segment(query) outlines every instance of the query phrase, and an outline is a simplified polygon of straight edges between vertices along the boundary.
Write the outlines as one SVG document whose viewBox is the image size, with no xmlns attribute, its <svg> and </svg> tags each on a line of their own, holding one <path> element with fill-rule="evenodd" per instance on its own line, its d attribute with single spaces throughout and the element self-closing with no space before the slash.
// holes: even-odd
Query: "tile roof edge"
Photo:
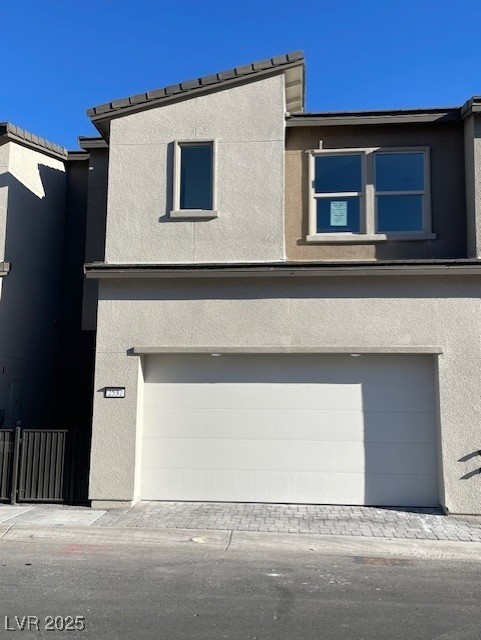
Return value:
<svg viewBox="0 0 481 640">
<path fill-rule="evenodd" d="M 29 147 L 51 156 L 64 160 L 67 158 L 68 150 L 63 146 L 56 144 L 29 132 L 13 124 L 14 123 L 3 121 L 5 122 L 0 122 L 0 137 L 5 137 L 10 140 Z"/>
<path fill-rule="evenodd" d="M 141 109 L 145 106 L 183 96 L 218 87 L 251 78 L 260 77 L 271 72 L 279 72 L 286 68 L 302 64 L 304 60 L 304 55 L 302 51 L 296 51 L 244 65 L 238 66 L 228 70 L 218 72 L 172 85 L 119 99 L 95 106 L 87 110 L 87 115 L 93 120 L 106 118 L 120 113 L 124 110 Z"/>
</svg>

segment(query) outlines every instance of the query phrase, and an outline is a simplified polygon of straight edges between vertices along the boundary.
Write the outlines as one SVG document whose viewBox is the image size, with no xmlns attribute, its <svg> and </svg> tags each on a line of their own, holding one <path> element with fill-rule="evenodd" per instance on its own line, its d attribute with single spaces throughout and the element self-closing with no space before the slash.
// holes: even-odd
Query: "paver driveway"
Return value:
<svg viewBox="0 0 481 640">
<path fill-rule="evenodd" d="M 93 523 L 94 526 L 149 527 L 187 529 L 212 529 L 268 532 L 363 536 L 394 538 L 459 540 L 481 542 L 481 517 L 447 517 L 442 511 L 434 509 L 358 507 L 319 505 L 266 504 L 223 503 L 169 502 L 142 502 L 128 510 L 108 512 Z"/>
<path fill-rule="evenodd" d="M 86 507 L 65 507 L 57 505 L 24 505 L 16 507 L 0 506 L 0 524 L 27 524 L 43 526 L 75 526 L 170 529 L 194 529 L 297 533 L 393 538 L 469 541 L 481 542 L 481 517 L 460 517 L 446 516 L 438 509 L 356 507 L 315 505 L 176 502 L 175 502 L 141 502 L 131 508 L 106 511 L 90 509 Z"/>
</svg>

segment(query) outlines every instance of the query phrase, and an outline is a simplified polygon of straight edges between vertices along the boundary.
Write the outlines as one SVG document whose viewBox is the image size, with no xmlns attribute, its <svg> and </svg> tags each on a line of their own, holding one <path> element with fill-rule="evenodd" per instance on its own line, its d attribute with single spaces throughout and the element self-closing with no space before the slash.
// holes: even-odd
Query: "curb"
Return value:
<svg viewBox="0 0 481 640">
<path fill-rule="evenodd" d="M 41 542 L 61 544 L 77 544 L 86 547 L 79 552 L 89 553 L 89 547 L 101 545 L 113 551 L 116 545 L 129 545 L 156 546 L 161 553 L 177 546 L 229 553 L 248 552 L 275 553 L 304 552 L 311 555 L 322 554 L 372 557 L 377 558 L 401 557 L 410 559 L 455 560 L 474 562 L 481 562 L 481 542 L 466 542 L 396 539 L 350 536 L 338 536 L 307 534 L 289 534 L 189 529 L 156 530 L 137 528 L 107 528 L 59 526 L 55 527 L 12 524 L 3 527 L 4 531 L 0 533 L 0 544 L 14 542 Z"/>
</svg>

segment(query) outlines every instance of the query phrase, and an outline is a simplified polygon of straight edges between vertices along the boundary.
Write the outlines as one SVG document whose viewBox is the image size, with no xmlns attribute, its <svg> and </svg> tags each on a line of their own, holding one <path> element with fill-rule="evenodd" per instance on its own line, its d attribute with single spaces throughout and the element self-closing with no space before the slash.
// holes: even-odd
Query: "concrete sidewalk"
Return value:
<svg viewBox="0 0 481 640">
<path fill-rule="evenodd" d="M 13 526 L 58 528 L 63 527 L 79 527 L 119 529 L 248 532 L 290 534 L 302 534 L 372 538 L 466 542 L 481 543 L 481 516 L 459 517 L 447 516 L 435 509 L 354 507 L 313 505 L 220 503 L 171 502 L 142 502 L 129 509 L 107 511 L 59 505 L 36 505 L 0 506 L 0 524 L 5 529 Z"/>
</svg>

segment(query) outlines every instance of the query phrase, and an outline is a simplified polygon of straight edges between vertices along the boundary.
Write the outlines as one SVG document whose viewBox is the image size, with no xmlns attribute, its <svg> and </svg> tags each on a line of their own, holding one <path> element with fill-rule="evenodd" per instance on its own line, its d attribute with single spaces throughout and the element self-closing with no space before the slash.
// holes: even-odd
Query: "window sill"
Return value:
<svg viewBox="0 0 481 640">
<path fill-rule="evenodd" d="M 189 219 L 200 220 L 204 219 L 206 220 L 211 219 L 218 218 L 218 211 L 214 210 L 203 210 L 199 209 L 191 210 L 186 209 L 184 210 L 175 210 L 170 212 L 170 218 L 179 219 Z"/>
<path fill-rule="evenodd" d="M 361 234 L 341 233 L 322 233 L 306 236 L 306 242 L 311 243 L 330 244 L 337 243 L 354 244 L 380 242 L 393 241 L 401 241 L 432 240 L 436 239 L 436 234 L 432 233 L 400 233 L 376 234 Z"/>
</svg>

